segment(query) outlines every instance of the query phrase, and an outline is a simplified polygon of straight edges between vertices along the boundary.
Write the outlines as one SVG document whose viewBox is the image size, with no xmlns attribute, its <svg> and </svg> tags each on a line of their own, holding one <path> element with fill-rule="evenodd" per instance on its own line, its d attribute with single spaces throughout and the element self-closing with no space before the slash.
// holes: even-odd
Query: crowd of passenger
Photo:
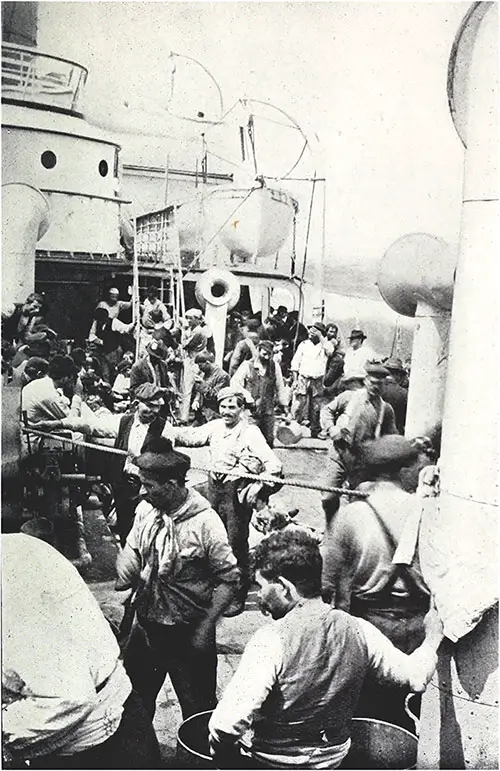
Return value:
<svg viewBox="0 0 500 771">
<path fill-rule="evenodd" d="M 213 709 L 209 725 L 210 750 L 218 768 L 338 768 L 350 749 L 350 717 L 360 715 L 405 725 L 404 699 L 409 690 L 422 692 L 434 671 L 443 631 L 418 565 L 417 546 L 421 501 L 416 491 L 431 480 L 439 453 L 439 432 L 410 440 L 403 436 L 409 375 L 399 358 L 384 358 L 371 348 L 364 330 L 353 328 L 345 345 L 335 323 L 315 322 L 306 327 L 282 305 L 263 319 L 247 310 L 230 314 L 221 366 L 216 363 L 213 337 L 200 308 L 190 308 L 176 321 L 152 286 L 140 306 L 140 323 L 131 318 L 132 307 L 113 287 L 96 308 L 85 347 L 70 346 L 46 325 L 44 297 L 34 294 L 4 320 L 2 356 L 3 379 L 22 385 L 21 406 L 25 424 L 48 433 L 65 431 L 110 444 L 124 453 L 107 456 L 101 467 L 103 511 L 119 542 L 116 590 L 128 593 L 118 635 L 121 651 L 75 576 L 66 577 L 78 597 L 58 631 L 80 664 L 73 672 L 62 642 L 53 654 L 46 644 L 30 656 L 16 643 L 7 648 L 9 705 L 4 717 L 7 760 L 30 760 L 30 766 L 49 768 L 153 768 L 161 762 L 151 726 L 157 698 L 168 673 L 184 718 Z M 307 428 L 311 438 L 325 441 L 328 454 L 319 479 L 325 517 L 322 537 L 284 517 L 251 554 L 248 531 L 254 515 L 273 511 L 272 499 L 287 479 L 282 455 L 275 452 L 277 424 Z M 47 544 L 31 545 L 16 535 L 7 540 L 7 568 L 26 594 L 26 608 L 40 605 L 38 635 L 50 639 L 51 613 L 69 565 L 57 562 L 60 578 L 43 567 L 54 558 Z M 260 628 L 247 645 L 236 674 L 217 704 L 216 621 L 244 613 L 248 591 L 257 584 L 260 606 L 275 622 Z M 208 447 L 207 485 L 186 485 L 191 459 L 178 447 Z M 76 640 L 72 624 L 87 628 L 94 623 L 99 646 L 83 635 Z M 58 682 L 47 685 L 46 668 L 57 669 L 56 653 L 62 662 Z M 27 561 L 43 580 L 29 582 L 21 568 Z"/>
</svg>

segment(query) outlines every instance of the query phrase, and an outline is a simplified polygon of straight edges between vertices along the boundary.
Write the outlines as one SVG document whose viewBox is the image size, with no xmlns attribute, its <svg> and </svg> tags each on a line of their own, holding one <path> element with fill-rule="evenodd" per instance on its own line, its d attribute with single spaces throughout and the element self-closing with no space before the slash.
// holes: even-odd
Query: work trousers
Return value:
<svg viewBox="0 0 500 771">
<path fill-rule="evenodd" d="M 208 491 L 209 501 L 224 523 L 228 536 L 229 543 L 236 558 L 241 575 L 241 593 L 245 597 L 250 585 L 249 543 L 249 526 L 253 510 L 248 506 L 239 502 L 237 493 L 241 485 L 241 480 L 231 480 L 221 483 L 216 482 L 213 478 L 209 476 Z"/>
<path fill-rule="evenodd" d="M 274 447 L 275 431 L 275 419 L 274 412 L 265 412 L 260 414 L 255 415 L 254 419 L 256 424 L 262 433 L 268 445 L 272 448 Z"/>
<path fill-rule="evenodd" d="M 291 417 L 300 424 L 308 419 L 312 435 L 319 433 L 321 429 L 320 422 L 320 412 L 322 404 L 323 378 L 311 378 L 298 375 L 296 382 L 293 387 L 291 409 Z"/>
<path fill-rule="evenodd" d="M 423 641 L 425 634 L 423 620 L 428 608 L 428 602 L 424 596 L 417 604 L 410 600 L 404 604 L 388 601 L 379 605 L 352 598 L 350 611 L 352 615 L 365 619 L 375 626 L 399 649 L 408 654 L 412 653 Z M 378 682 L 375 677 L 368 675 L 362 687 L 355 716 L 374 718 L 398 725 L 414 733 L 415 727 L 405 710 L 405 701 L 409 688 Z M 416 696 L 412 699 L 411 708 L 413 713 L 419 716 L 420 712 L 421 696 Z"/>
<path fill-rule="evenodd" d="M 30 768 L 57 769 L 153 769 L 161 767 L 160 753 L 156 735 L 153 728 L 151 719 L 147 714 L 139 696 L 133 691 L 125 702 L 120 723 L 115 733 L 108 739 L 95 747 L 70 755 L 61 755 L 53 754 L 31 760 Z"/>
<path fill-rule="evenodd" d="M 216 687 L 217 657 L 215 635 L 215 627 L 211 639 L 202 651 L 192 645 L 192 637 L 197 628 L 197 623 L 169 625 L 151 622 L 140 619 L 132 631 L 124 653 L 124 664 L 133 686 L 140 696 L 150 718 L 154 717 L 157 697 L 168 673 L 179 702 L 184 719 L 197 712 L 214 709 L 216 705 Z"/>
</svg>

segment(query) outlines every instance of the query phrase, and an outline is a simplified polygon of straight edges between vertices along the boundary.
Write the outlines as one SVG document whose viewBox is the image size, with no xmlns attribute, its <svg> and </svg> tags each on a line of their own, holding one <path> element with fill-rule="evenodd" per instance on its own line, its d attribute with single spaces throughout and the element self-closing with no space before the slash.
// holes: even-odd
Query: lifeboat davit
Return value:
<svg viewBox="0 0 500 771">
<path fill-rule="evenodd" d="M 297 203 L 286 191 L 256 183 L 255 187 L 224 185 L 217 186 L 193 199 L 179 204 L 175 208 L 175 220 L 179 235 L 179 244 L 181 249 L 195 251 L 201 244 L 218 238 L 232 255 L 246 262 L 253 262 L 259 259 L 273 255 L 283 247 L 290 233 L 295 213 L 298 207 Z"/>
</svg>

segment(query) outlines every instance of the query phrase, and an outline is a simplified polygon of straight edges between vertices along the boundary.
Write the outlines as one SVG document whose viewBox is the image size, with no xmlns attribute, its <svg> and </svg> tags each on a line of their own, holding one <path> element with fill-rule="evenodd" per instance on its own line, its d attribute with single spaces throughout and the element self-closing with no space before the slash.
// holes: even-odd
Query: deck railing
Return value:
<svg viewBox="0 0 500 771">
<path fill-rule="evenodd" d="M 35 49 L 10 43 L 2 43 L 2 100 L 7 101 L 35 104 L 49 108 L 54 108 L 74 113 L 80 113 L 84 87 L 88 72 L 84 67 L 71 61 L 41 53 Z"/>
</svg>

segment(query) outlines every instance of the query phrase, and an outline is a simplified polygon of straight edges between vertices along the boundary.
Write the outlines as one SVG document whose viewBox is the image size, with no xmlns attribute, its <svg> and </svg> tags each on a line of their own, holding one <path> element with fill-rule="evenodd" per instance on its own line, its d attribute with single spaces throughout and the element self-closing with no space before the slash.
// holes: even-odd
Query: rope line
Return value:
<svg viewBox="0 0 500 771">
<path fill-rule="evenodd" d="M 223 473 L 227 476 L 230 476 L 247 480 L 260 482 L 268 484 L 274 484 L 291 486 L 303 489 L 310 489 L 322 492 L 332 492 L 358 498 L 367 498 L 369 494 L 356 490 L 352 490 L 345 488 L 332 487 L 315 484 L 297 479 L 290 479 L 282 478 L 270 475 L 259 475 L 230 470 Z M 62 442 L 104 453 L 126 457 L 127 451 L 123 450 L 62 436 L 55 433 L 44 432 L 31 428 L 23 427 L 23 433 L 51 439 L 56 439 Z M 204 466 L 197 466 L 193 465 L 190 469 L 210 473 L 211 469 Z"/>
</svg>

